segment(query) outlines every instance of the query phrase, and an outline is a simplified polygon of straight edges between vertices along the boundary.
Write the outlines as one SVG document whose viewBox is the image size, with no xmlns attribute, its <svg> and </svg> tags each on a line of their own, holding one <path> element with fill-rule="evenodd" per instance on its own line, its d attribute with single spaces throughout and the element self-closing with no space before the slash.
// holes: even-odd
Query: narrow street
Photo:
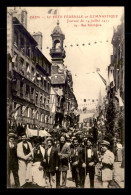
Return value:
<svg viewBox="0 0 131 195">
<path fill-rule="evenodd" d="M 72 177 L 71 172 L 72 171 L 68 170 L 67 175 L 67 188 L 71 188 L 73 189 L 77 188 L 75 187 L 75 183 L 72 181 Z M 97 178 L 97 176 L 95 176 L 94 184 L 94 188 L 101 188 L 102 190 L 102 184 Z M 86 178 L 85 184 L 85 188 L 90 189 L 90 188 L 89 173 Z M 110 184 L 109 188 L 120 188 L 120 187 L 117 182 L 113 181 L 112 180 L 111 186 Z M 14 181 L 11 173 L 11 178 L 12 188 L 14 188 Z M 30 186 L 26 186 L 26 188 L 30 188 L 34 187 L 34 188 L 37 186 L 33 185 L 28 185 Z M 41 186 L 40 188 L 42 188 Z M 38 186 L 37 187 L 38 189 Z"/>
<path fill-rule="evenodd" d="M 95 188 L 99 189 L 108 188 L 124 188 L 125 180 L 124 176 L 125 166 L 125 143 L 124 116 L 125 110 L 124 106 L 125 98 L 124 99 L 125 91 L 124 81 L 125 75 L 125 54 L 124 50 L 125 46 L 124 29 L 124 6 L 112 7 L 70 7 L 65 7 L 8 7 L 7 12 L 7 106 L 7 122 L 5 127 L 7 135 L 7 188 L 47 188 L 51 189 L 57 187 L 74 189 L 78 186 L 84 186 L 85 189 Z M 68 168 L 69 163 L 72 169 Z M 71 169 L 73 171 L 73 180 L 72 174 Z M 59 171 L 63 171 L 61 175 Z"/>
</svg>

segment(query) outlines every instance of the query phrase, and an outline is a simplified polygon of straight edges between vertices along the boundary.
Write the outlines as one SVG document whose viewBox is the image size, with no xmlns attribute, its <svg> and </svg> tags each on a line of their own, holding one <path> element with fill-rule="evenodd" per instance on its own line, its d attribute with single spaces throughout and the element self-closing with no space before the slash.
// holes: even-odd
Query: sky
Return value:
<svg viewBox="0 0 131 195">
<path fill-rule="evenodd" d="M 66 53 L 66 58 L 64 59 L 64 63 L 71 72 L 73 79 L 73 85 L 74 93 L 78 102 L 78 104 L 82 104 L 83 99 L 97 99 L 100 91 L 103 97 L 106 93 L 105 86 L 96 71 L 96 68 L 100 68 L 100 74 L 107 80 L 107 68 L 110 63 L 110 57 L 113 51 L 111 42 L 113 34 L 113 27 L 117 27 L 121 22 L 121 18 L 124 13 L 124 7 L 24 7 L 27 11 L 28 15 L 27 22 L 27 30 L 32 34 L 39 31 L 42 32 L 43 38 L 43 47 L 42 51 L 49 61 L 51 61 L 51 58 L 49 54 L 49 50 L 47 47 L 52 48 L 52 39 L 50 35 L 57 24 L 57 20 L 59 19 L 59 25 L 62 31 L 65 35 L 64 46 Z M 96 15 L 106 15 L 106 18 L 96 18 Z M 92 24 L 103 25 L 98 27 L 94 26 L 88 26 L 88 24 Z M 90 103 L 89 107 L 92 108 L 96 105 Z M 70 16 L 78 17 L 80 18 L 69 18 Z M 109 15 L 114 15 L 114 18 L 110 18 Z M 57 14 L 53 14 L 55 10 L 57 10 Z M 52 9 L 50 14 L 47 12 Z M 38 16 L 34 19 L 33 16 Z M 81 44 L 85 44 L 84 46 Z M 72 47 L 69 45 L 73 45 Z M 87 44 L 90 43 L 90 45 Z M 75 45 L 78 44 L 78 46 Z"/>
</svg>

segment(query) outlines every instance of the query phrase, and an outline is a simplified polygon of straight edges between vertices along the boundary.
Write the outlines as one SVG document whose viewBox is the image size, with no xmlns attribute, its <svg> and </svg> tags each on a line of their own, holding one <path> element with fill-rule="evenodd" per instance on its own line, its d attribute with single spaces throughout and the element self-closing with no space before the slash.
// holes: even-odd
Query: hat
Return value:
<svg viewBox="0 0 131 195">
<path fill-rule="evenodd" d="M 26 136 L 26 133 L 25 132 L 21 132 L 20 134 L 21 138 L 22 136 Z"/>
<path fill-rule="evenodd" d="M 13 133 L 9 133 L 8 136 L 10 138 L 16 138 L 17 136 L 17 135 Z"/>
<path fill-rule="evenodd" d="M 95 141 L 94 140 L 92 136 L 87 136 L 87 140 L 91 142 Z"/>
<path fill-rule="evenodd" d="M 119 139 L 116 141 L 121 142 L 121 140 Z"/>
<path fill-rule="evenodd" d="M 73 137 L 73 141 L 76 140 L 78 140 L 78 137 Z"/>
<path fill-rule="evenodd" d="M 49 136 L 46 140 L 46 142 L 51 141 L 53 144 L 54 140 L 50 137 Z"/>
<path fill-rule="evenodd" d="M 104 140 L 103 141 L 101 144 L 101 145 L 110 146 L 110 143 L 108 141 Z"/>
</svg>

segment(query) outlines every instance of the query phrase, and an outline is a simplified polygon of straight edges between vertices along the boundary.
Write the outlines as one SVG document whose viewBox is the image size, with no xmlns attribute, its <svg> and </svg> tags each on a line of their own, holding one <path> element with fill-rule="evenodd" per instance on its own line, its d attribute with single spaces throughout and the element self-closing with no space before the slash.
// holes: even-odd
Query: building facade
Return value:
<svg viewBox="0 0 131 195">
<path fill-rule="evenodd" d="M 113 55 L 111 55 L 111 63 L 108 67 L 109 87 L 108 85 L 107 92 L 107 98 L 109 102 L 109 104 L 112 100 L 114 107 L 113 105 L 114 115 L 114 134 L 116 131 L 117 136 L 121 139 L 122 143 L 124 143 L 124 93 L 125 95 L 124 83 L 125 77 L 124 79 L 125 71 L 124 61 L 125 53 L 125 48 L 124 41 L 125 43 L 124 34 L 124 20 L 123 15 L 121 19 L 121 24 L 117 26 L 117 27 L 114 31 L 112 39 L 113 53 Z M 109 110 L 108 107 L 109 107 L 107 103 L 107 110 Z"/>
<path fill-rule="evenodd" d="M 14 9 L 15 10 L 8 10 L 7 15 L 7 110 L 8 124 L 13 125 L 12 123 L 15 121 L 17 125 L 20 124 L 25 125 L 23 124 L 28 124 L 30 128 L 38 128 L 36 127 L 42 128 L 46 127 L 50 128 L 51 126 L 52 120 L 50 116 L 50 100 L 51 82 L 50 78 L 51 72 L 51 64 L 41 51 L 40 39 L 34 37 L 26 30 L 27 24 L 27 11 L 19 9 L 18 10 Z M 37 39 L 39 40 L 37 44 Z"/>
</svg>

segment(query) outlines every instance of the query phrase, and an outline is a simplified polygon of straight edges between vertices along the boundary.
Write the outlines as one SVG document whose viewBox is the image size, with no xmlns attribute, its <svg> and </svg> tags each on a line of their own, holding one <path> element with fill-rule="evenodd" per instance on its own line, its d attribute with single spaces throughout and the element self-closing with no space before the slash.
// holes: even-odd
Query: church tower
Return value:
<svg viewBox="0 0 131 195">
<path fill-rule="evenodd" d="M 55 121 L 55 126 L 59 125 L 59 127 L 62 127 L 62 123 L 64 116 L 64 112 L 65 92 L 66 74 L 65 66 L 64 65 L 65 51 L 63 47 L 63 43 L 65 38 L 65 36 L 62 31 L 59 25 L 59 21 L 57 21 L 57 25 L 54 29 L 51 35 L 52 39 L 52 47 L 50 50 L 50 55 L 52 59 L 52 63 L 51 78 L 51 83 L 54 89 L 57 94 L 57 103 L 58 103 L 56 108 Z"/>
<path fill-rule="evenodd" d="M 65 51 L 63 47 L 63 43 L 65 38 L 65 36 L 62 31 L 59 25 L 59 21 L 57 21 L 57 25 L 54 29 L 51 35 L 52 39 L 52 48 L 50 50 L 50 54 L 52 58 L 52 74 L 62 73 L 62 71 L 64 68 L 64 58 L 66 57 L 65 55 Z"/>
</svg>

